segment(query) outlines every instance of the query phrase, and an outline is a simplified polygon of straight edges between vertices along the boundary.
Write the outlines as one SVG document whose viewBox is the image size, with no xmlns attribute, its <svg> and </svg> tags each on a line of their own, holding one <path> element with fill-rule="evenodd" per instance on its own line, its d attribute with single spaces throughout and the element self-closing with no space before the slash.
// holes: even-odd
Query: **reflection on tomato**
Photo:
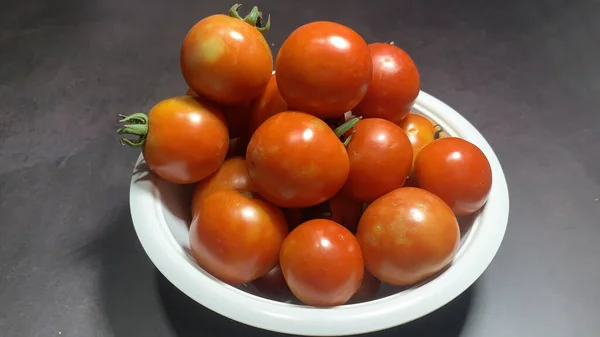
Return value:
<svg viewBox="0 0 600 337">
<path fill-rule="evenodd" d="M 282 45 L 276 58 L 277 83 L 282 96 L 292 109 L 306 112 L 322 118 L 334 118 L 339 117 L 356 106 L 366 94 L 372 76 L 372 63 L 367 44 L 359 34 L 347 27 L 337 23 L 321 21 L 306 24 L 293 31 Z"/>
<path fill-rule="evenodd" d="M 486 202 L 492 186 L 492 175 L 490 163 L 484 153 L 475 145 L 460 138 L 451 137 L 437 140 L 424 147 L 420 152 L 415 161 L 415 172 L 419 186 L 437 195 L 449 205 L 457 216 L 463 216 L 471 214 L 482 208 Z"/>
<path fill-rule="evenodd" d="M 418 282 L 440 271 L 450 263 L 459 246 L 460 236 L 459 226 L 456 218 L 449 206 L 440 198 L 429 192 L 419 188 L 405 187 L 393 191 L 381 197 L 368 206 L 361 218 L 356 236 L 361 246 L 364 258 L 366 269 L 377 278 L 382 281 L 393 285 L 410 285 Z"/>
<path fill-rule="evenodd" d="M 255 26 L 257 15 L 252 25 L 239 18 L 218 14 L 204 18 L 192 27 L 186 36 L 181 47 L 180 62 L 183 76 L 188 85 L 198 94 L 220 104 L 231 105 L 250 101 L 259 95 L 269 80 L 273 66 L 273 57 L 269 46 L 259 30 Z M 240 5 L 236 5 L 231 9 L 236 13 Z"/>
<path fill-rule="evenodd" d="M 283 213 L 279 208 L 264 201 L 253 197 L 246 192 L 235 190 L 218 190 L 203 198 L 190 230 L 190 245 L 193 257 L 202 268 L 219 279 L 229 284 L 238 285 L 252 281 L 266 274 L 276 266 L 281 245 L 288 232 L 287 224 Z"/>
<path fill-rule="evenodd" d="M 385 43 L 373 43 L 368 46 L 369 51 L 372 58 L 373 69 L 371 82 L 368 90 L 364 98 L 357 107 L 353 109 L 353 113 L 358 116 L 362 116 L 366 118 L 382 118 L 398 124 L 411 109 L 420 91 L 420 75 L 413 61 L 408 54 L 398 47 L 394 45 Z"/>
<path fill-rule="evenodd" d="M 389 121 L 378 118 L 369 118 L 358 121 L 354 128 L 354 133 L 347 146 L 347 150 L 350 162 L 350 172 L 343 191 L 351 197 L 362 202 L 371 202 L 377 198 L 403 185 L 410 170 L 413 158 L 411 144 L 407 136 L 400 127 Z"/>
<path fill-rule="evenodd" d="M 367 271 L 365 270 L 364 274 L 363 279 L 359 288 L 355 295 L 351 298 L 350 303 L 358 303 L 370 301 L 374 299 L 381 286 L 381 281 L 376 278 Z"/>
<path fill-rule="evenodd" d="M 251 135 L 255 132 L 259 125 L 275 114 L 287 110 L 287 104 L 279 92 L 276 80 L 274 73 L 261 95 L 255 100 L 253 102 L 250 108 L 249 115 L 248 130 L 248 134 Z"/>
<path fill-rule="evenodd" d="M 305 304 L 315 306 L 332 306 L 344 304 L 354 295 L 360 286 L 364 271 L 363 259 L 360 247 L 354 235 L 344 227 L 334 221 L 323 219 L 316 219 L 305 222 L 292 231 L 285 239 L 280 251 L 280 264 L 285 279 L 293 294 Z"/>
<path fill-rule="evenodd" d="M 289 298 L 293 296 L 286 282 L 280 267 L 281 266 L 277 265 L 270 271 L 265 275 L 252 282 L 256 289 L 268 297 L 273 299 L 284 300 Z"/>
<path fill-rule="evenodd" d="M 199 209 L 201 203 L 204 198 L 211 193 L 218 190 L 231 189 L 253 191 L 252 184 L 248 174 L 248 172 L 245 161 L 243 157 L 233 157 L 224 161 L 220 168 L 210 176 L 197 184 L 194 191 L 192 199 L 192 216 L 196 215 Z"/>
<path fill-rule="evenodd" d="M 443 132 L 442 128 L 438 125 L 436 125 L 428 118 L 422 115 L 414 113 L 409 113 L 402 119 L 398 125 L 405 131 L 411 143 L 413 150 L 413 164 L 409 176 L 410 183 L 416 186 L 416 179 L 414 171 L 414 161 L 417 155 L 423 147 L 442 136 Z"/>
<path fill-rule="evenodd" d="M 258 193 L 267 200 L 281 207 L 292 208 L 300 208 L 312 206 L 323 202 L 334 196 L 341 188 L 345 182 L 349 171 L 349 162 L 345 147 L 330 128 L 321 120 L 311 115 L 305 113 L 288 111 L 276 114 L 260 125 L 250 140 L 246 154 L 246 158 L 249 174 Z"/>
</svg>

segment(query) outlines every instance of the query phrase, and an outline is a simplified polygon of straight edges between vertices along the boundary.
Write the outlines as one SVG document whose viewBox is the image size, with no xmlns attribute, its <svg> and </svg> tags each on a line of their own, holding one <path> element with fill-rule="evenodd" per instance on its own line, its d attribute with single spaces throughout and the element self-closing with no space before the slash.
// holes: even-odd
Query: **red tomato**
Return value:
<svg viewBox="0 0 600 337">
<path fill-rule="evenodd" d="M 224 106 L 222 109 L 223 114 L 228 126 L 229 133 L 231 140 L 239 137 L 243 137 L 247 135 L 247 127 L 249 120 L 249 103 L 245 102 L 234 106 Z"/>
<path fill-rule="evenodd" d="M 224 160 L 227 153 L 229 137 L 226 125 L 222 114 L 217 107 L 198 97 L 182 96 L 165 99 L 154 106 L 150 111 L 147 116 L 142 113 L 134 114 L 127 117 L 123 116 L 121 123 L 128 123 L 119 129 L 118 133 L 137 136 L 137 140 L 122 139 L 123 143 L 134 147 L 141 146 L 144 158 L 150 170 L 166 181 L 178 184 L 188 184 L 197 182 L 205 178 L 217 170 Z"/>
<path fill-rule="evenodd" d="M 363 279 L 359 288 L 355 295 L 351 298 L 350 303 L 358 303 L 365 302 L 373 300 L 375 296 L 379 290 L 381 285 L 381 281 L 376 278 L 367 271 L 365 271 L 364 274 Z"/>
<path fill-rule="evenodd" d="M 452 211 L 446 203 L 434 194 L 418 188 L 406 187 L 392 191 L 373 202 L 365 211 L 360 221 L 356 236 L 361 246 L 367 270 L 381 281 L 394 285 L 409 285 L 420 281 L 438 272 L 450 263 L 459 246 L 460 234 L 458 222 Z"/>
<path fill-rule="evenodd" d="M 279 92 L 274 74 L 273 74 L 263 92 L 252 104 L 250 108 L 248 128 L 249 134 L 250 136 L 255 132 L 259 125 L 269 118 L 277 113 L 287 110 L 287 104 Z"/>
<path fill-rule="evenodd" d="M 233 157 L 224 161 L 221 167 L 209 177 L 199 182 L 195 188 L 192 199 L 192 216 L 195 216 L 200 207 L 202 200 L 208 195 L 218 190 L 233 189 L 249 191 L 253 191 L 252 184 L 248 172 L 244 158 L 240 157 Z"/>
<path fill-rule="evenodd" d="M 281 207 L 292 208 L 300 208 L 307 207 L 321 203 L 331 198 L 340 190 L 347 178 L 349 169 L 349 162 L 346 150 L 333 131 L 321 120 L 314 116 L 305 113 L 288 111 L 276 114 L 260 125 L 250 140 L 246 154 L 246 161 L 248 166 L 249 174 L 258 193 L 271 202 Z"/>
<path fill-rule="evenodd" d="M 328 201 L 328 203 L 331 213 L 331 217 L 330 219 L 342 225 L 352 232 L 355 233 L 361 216 L 363 212 L 363 203 L 347 196 L 344 192 L 338 192 L 335 196 Z"/>
<path fill-rule="evenodd" d="M 193 26 L 187 34 L 182 45 L 180 59 L 182 73 L 187 84 L 197 93 L 220 104 L 232 105 L 249 101 L 258 96 L 268 82 L 272 72 L 273 64 L 273 57 L 269 46 L 259 30 L 254 25 L 258 16 L 258 10 L 254 8 L 254 22 L 248 23 L 236 17 L 236 12 L 240 5 L 235 5 L 232 9 L 232 17 L 219 14 L 206 17 Z"/>
<path fill-rule="evenodd" d="M 420 87 L 420 75 L 413 61 L 408 54 L 398 47 L 391 44 L 383 43 L 375 43 L 369 45 L 368 49 L 372 58 L 373 71 L 371 84 L 363 100 L 353 110 L 354 114 L 359 116 L 368 117 L 376 117 L 386 119 L 398 124 L 406 114 L 410 111 L 415 100 L 419 93 Z"/>
<path fill-rule="evenodd" d="M 416 178 L 414 175 L 414 162 L 418 153 L 424 146 L 441 137 L 443 130 L 439 125 L 435 125 L 430 119 L 422 115 L 414 113 L 409 113 L 402 119 L 398 125 L 406 132 L 413 148 L 413 164 L 409 176 L 412 184 L 416 184 Z"/>
<path fill-rule="evenodd" d="M 393 190 L 402 187 L 411 168 L 413 156 L 411 144 L 407 136 L 400 127 L 389 121 L 378 118 L 360 120 L 354 127 L 354 133 L 347 146 L 347 150 L 350 162 L 350 172 L 344 190 L 349 196 L 360 201 L 368 203 Z"/>
<path fill-rule="evenodd" d="M 277 83 L 282 96 L 287 102 L 291 108 L 313 114 L 321 118 L 335 118 L 354 108 L 365 96 L 372 76 L 372 63 L 367 44 L 360 35 L 348 27 L 332 22 L 312 22 L 297 28 L 285 41 L 281 47 L 276 59 Z"/>
<path fill-rule="evenodd" d="M 284 241 L 280 254 L 280 264 L 286 281 L 293 294 L 305 304 L 315 306 L 332 306 L 344 304 L 354 295 L 360 286 L 364 271 L 363 259 L 360 247 L 354 235 L 344 227 L 332 221 L 324 219 L 316 219 L 305 222 L 292 231 Z"/>
<path fill-rule="evenodd" d="M 486 156 L 476 145 L 459 138 L 451 137 L 437 140 L 424 147 L 420 152 L 415 161 L 415 172 L 419 186 L 437 195 L 449 205 L 457 216 L 463 216 L 471 214 L 482 208 L 486 202 L 492 186 L 492 176 L 491 167 Z"/>
<path fill-rule="evenodd" d="M 282 300 L 293 296 L 286 282 L 281 269 L 279 265 L 277 265 L 269 272 L 265 275 L 254 281 L 252 283 L 260 292 L 269 297 Z"/>
<path fill-rule="evenodd" d="M 252 281 L 268 273 L 278 263 L 278 254 L 282 243 L 288 232 L 287 224 L 282 211 L 277 207 L 262 200 L 251 197 L 245 192 L 234 190 L 219 190 L 203 198 L 190 230 L 190 245 L 193 257 L 203 269 L 224 282 L 235 285 L 241 284 Z"/>
</svg>

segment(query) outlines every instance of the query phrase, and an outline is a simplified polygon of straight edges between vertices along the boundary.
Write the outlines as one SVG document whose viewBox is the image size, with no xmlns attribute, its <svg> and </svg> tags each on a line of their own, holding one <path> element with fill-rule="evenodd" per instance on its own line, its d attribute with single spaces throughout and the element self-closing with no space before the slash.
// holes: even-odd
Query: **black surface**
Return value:
<svg viewBox="0 0 600 337">
<path fill-rule="evenodd" d="M 191 302 L 160 276 L 144 253 L 133 231 L 128 209 L 128 183 L 137 152 L 121 147 L 115 135 L 116 114 L 144 111 L 164 97 L 182 94 L 186 88 L 179 70 L 177 53 L 186 30 L 204 15 L 225 11 L 230 4 L 222 1 L 78 0 L 1 0 L 0 5 L 0 337 L 97 336 L 131 337 L 244 336 L 274 336 L 224 319 Z M 591 337 L 600 335 L 600 157 L 598 149 L 600 138 L 600 2 L 592 0 L 538 1 L 503 0 L 305 1 L 262 0 L 253 2 L 272 15 L 274 29 L 268 36 L 275 52 L 294 27 L 319 18 L 351 25 L 370 42 L 392 40 L 409 52 L 420 68 L 423 89 L 453 106 L 475 125 L 490 142 L 505 168 L 511 196 L 511 212 L 508 232 L 499 254 L 479 281 L 460 298 L 426 318 L 375 336 L 498 336 Z"/>
</svg>

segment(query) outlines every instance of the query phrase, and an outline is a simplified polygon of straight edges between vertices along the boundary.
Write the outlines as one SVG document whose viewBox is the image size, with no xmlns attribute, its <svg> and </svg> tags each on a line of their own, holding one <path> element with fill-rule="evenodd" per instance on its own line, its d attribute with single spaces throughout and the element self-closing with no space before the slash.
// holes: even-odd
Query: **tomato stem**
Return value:
<svg viewBox="0 0 600 337">
<path fill-rule="evenodd" d="M 254 27 L 263 35 L 267 33 L 270 28 L 270 15 L 268 16 L 266 24 L 263 27 L 263 14 L 259 11 L 257 6 L 254 6 L 247 16 L 243 18 L 240 15 L 238 11 L 242 4 L 234 4 L 229 11 L 229 16 L 237 19 L 242 20 L 247 23 Z"/>
<path fill-rule="evenodd" d="M 437 123 L 434 127 L 435 132 L 434 133 L 434 140 L 440 139 L 441 137 L 441 133 L 445 130 L 438 124 Z"/>
<path fill-rule="evenodd" d="M 131 147 L 141 147 L 145 142 L 147 136 L 148 130 L 148 116 L 143 113 L 135 113 L 129 116 L 123 115 L 119 115 L 120 117 L 119 123 L 125 123 L 122 127 L 117 130 L 118 135 L 128 135 L 137 136 L 137 139 L 129 139 L 124 137 L 120 140 L 123 145 L 127 145 Z"/>
<path fill-rule="evenodd" d="M 343 143 L 346 148 L 347 146 L 354 135 L 355 133 L 355 131 L 353 131 L 345 140 Z"/>
<path fill-rule="evenodd" d="M 335 133 L 338 138 L 342 137 L 345 134 L 355 126 L 362 118 L 363 117 L 355 117 L 353 118 L 348 120 L 334 130 Z"/>
</svg>

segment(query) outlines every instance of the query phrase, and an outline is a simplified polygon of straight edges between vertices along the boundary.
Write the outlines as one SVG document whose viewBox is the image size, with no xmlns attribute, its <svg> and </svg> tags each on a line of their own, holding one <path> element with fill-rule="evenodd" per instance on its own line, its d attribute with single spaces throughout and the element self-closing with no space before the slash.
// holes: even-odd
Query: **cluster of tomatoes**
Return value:
<svg viewBox="0 0 600 337">
<path fill-rule="evenodd" d="M 204 18 L 192 27 L 182 43 L 180 63 L 183 76 L 190 88 L 185 96 L 168 98 L 156 104 L 149 113 L 124 116 L 120 133 L 138 137 L 121 139 L 128 145 L 141 147 L 149 169 L 163 179 L 176 184 L 196 184 L 191 208 L 193 219 L 189 233 L 192 255 L 202 268 L 224 282 L 235 285 L 252 283 L 267 296 L 294 296 L 306 305 L 329 306 L 372 299 L 381 282 L 405 286 L 420 282 L 447 267 L 459 247 L 460 233 L 457 217 L 473 214 L 485 204 L 492 185 L 491 166 L 479 148 L 461 138 L 447 137 L 431 120 L 410 111 L 420 89 L 419 72 L 409 55 L 392 43 L 367 44 L 359 34 L 344 25 L 331 22 L 310 22 L 292 32 L 278 51 L 273 72 L 273 55 L 263 35 L 270 26 L 256 7 L 243 19 L 238 13 L 239 5 L 234 5 L 228 15 L 217 14 Z"/>
</svg>

